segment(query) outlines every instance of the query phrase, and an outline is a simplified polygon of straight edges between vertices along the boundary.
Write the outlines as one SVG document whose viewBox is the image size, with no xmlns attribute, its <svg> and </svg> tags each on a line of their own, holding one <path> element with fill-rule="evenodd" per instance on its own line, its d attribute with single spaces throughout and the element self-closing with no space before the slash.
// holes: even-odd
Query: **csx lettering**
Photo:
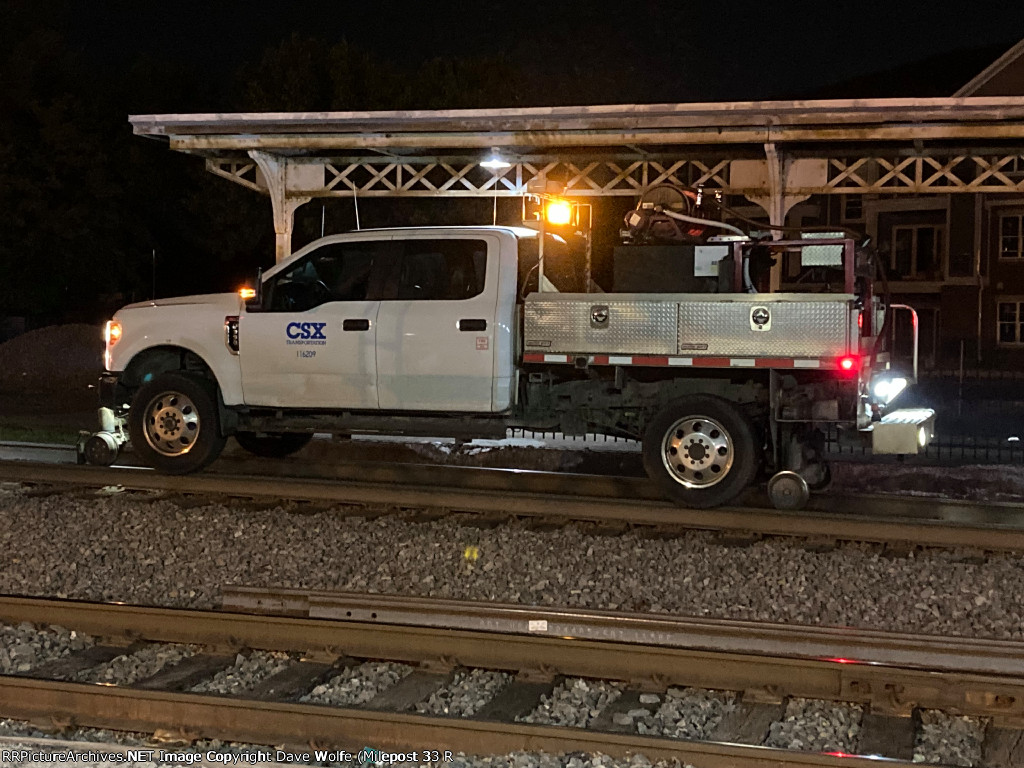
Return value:
<svg viewBox="0 0 1024 768">
<path fill-rule="evenodd" d="M 317 322 L 288 323 L 286 330 L 286 334 L 289 339 L 326 339 L 324 332 L 327 323 Z"/>
</svg>

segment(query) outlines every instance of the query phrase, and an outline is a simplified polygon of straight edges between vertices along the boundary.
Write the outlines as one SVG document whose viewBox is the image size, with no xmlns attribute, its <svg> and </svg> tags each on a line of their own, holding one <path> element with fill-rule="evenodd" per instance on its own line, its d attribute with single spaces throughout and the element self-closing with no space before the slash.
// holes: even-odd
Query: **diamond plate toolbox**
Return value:
<svg viewBox="0 0 1024 768">
<path fill-rule="evenodd" d="M 781 301 L 771 297 L 749 296 L 740 301 L 679 301 L 678 348 L 683 354 L 698 356 L 748 357 L 828 357 L 844 355 L 847 351 L 852 314 L 850 303 L 847 299 L 808 301 Z M 765 308 L 772 321 L 764 330 L 754 330 L 750 315 L 755 308 Z"/>
<path fill-rule="evenodd" d="M 524 311 L 524 347 L 527 351 L 577 354 L 632 354 L 673 355 L 677 353 L 678 333 L 678 302 L 670 301 L 613 298 L 614 294 L 576 294 L 540 299 L 531 297 L 526 301 Z"/>
</svg>

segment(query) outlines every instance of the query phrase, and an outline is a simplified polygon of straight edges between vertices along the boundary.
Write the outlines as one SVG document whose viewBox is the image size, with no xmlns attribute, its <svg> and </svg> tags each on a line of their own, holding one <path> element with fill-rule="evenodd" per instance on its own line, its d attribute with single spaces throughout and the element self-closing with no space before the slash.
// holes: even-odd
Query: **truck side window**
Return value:
<svg viewBox="0 0 1024 768">
<path fill-rule="evenodd" d="M 379 291 L 374 283 L 374 268 L 378 255 L 387 243 L 367 241 L 325 244 L 269 281 L 267 306 L 270 311 L 305 311 L 325 303 L 341 301 L 363 301 L 379 298 Z"/>
<path fill-rule="evenodd" d="M 468 239 L 446 239 L 426 240 L 414 239 L 403 241 L 399 263 L 395 298 L 402 300 L 463 300 L 475 297 L 483 292 L 485 280 L 487 241 Z"/>
</svg>

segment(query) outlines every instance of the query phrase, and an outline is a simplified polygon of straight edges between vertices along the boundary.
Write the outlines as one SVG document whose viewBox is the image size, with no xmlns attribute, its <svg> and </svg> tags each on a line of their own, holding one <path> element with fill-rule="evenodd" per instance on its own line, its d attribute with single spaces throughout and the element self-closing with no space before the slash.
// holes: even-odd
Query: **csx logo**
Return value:
<svg viewBox="0 0 1024 768">
<path fill-rule="evenodd" d="M 289 339 L 326 339 L 324 332 L 327 323 L 317 322 L 304 322 L 300 323 L 295 322 L 287 324 L 286 333 Z"/>
</svg>

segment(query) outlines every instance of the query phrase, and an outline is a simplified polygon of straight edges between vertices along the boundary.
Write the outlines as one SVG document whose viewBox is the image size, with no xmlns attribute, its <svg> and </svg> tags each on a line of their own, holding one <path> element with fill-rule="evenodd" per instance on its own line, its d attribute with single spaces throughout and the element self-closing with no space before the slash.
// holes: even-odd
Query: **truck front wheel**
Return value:
<svg viewBox="0 0 1024 768">
<path fill-rule="evenodd" d="M 271 433 L 237 432 L 235 436 L 236 440 L 243 449 L 257 456 L 267 458 L 284 458 L 298 451 L 307 445 L 312 439 L 312 434 L 306 433 Z"/>
<path fill-rule="evenodd" d="M 647 473 L 659 486 L 664 494 L 681 505 L 696 508 L 708 508 L 729 503 L 753 482 L 758 466 L 754 430 L 749 420 L 735 404 L 717 397 L 701 395 L 678 399 L 669 403 L 656 414 L 646 427 L 643 443 L 644 462 Z"/>
<path fill-rule="evenodd" d="M 220 433 L 215 385 L 209 380 L 169 371 L 159 375 L 141 387 L 135 395 L 129 414 L 129 431 L 133 448 L 144 462 L 167 474 L 185 474 L 200 470 L 214 461 L 222 451 L 226 440 Z"/>
</svg>

